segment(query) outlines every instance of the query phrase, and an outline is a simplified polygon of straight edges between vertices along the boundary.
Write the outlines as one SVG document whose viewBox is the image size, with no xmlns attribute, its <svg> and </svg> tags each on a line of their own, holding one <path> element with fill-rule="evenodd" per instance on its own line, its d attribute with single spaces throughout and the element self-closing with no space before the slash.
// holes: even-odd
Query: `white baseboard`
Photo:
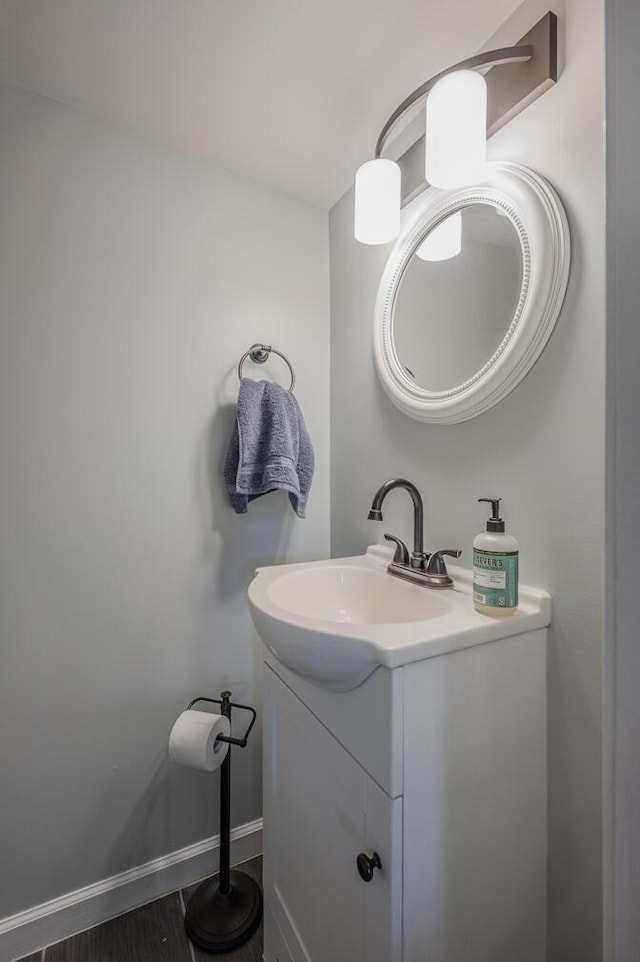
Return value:
<svg viewBox="0 0 640 962">
<path fill-rule="evenodd" d="M 218 871 L 220 836 L 213 836 L 140 866 L 0 920 L 0 962 L 10 962 L 160 897 Z M 262 853 L 262 818 L 233 829 L 231 833 L 231 863 L 236 864 Z"/>
</svg>

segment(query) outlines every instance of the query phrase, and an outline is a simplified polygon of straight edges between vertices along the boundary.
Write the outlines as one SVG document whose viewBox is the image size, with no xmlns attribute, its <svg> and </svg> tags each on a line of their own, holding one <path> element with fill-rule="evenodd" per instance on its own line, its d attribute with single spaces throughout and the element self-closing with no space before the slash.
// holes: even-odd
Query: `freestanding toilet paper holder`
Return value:
<svg viewBox="0 0 640 962">
<path fill-rule="evenodd" d="M 206 951 L 217 954 L 230 952 L 247 942 L 259 926 L 263 909 L 263 898 L 261 888 L 255 880 L 242 871 L 230 869 L 230 825 L 231 753 L 229 749 L 221 766 L 220 791 L 220 858 L 218 875 L 201 883 L 190 898 L 186 908 L 185 927 L 188 936 L 195 945 Z M 220 705 L 220 713 L 231 720 L 231 708 L 251 712 L 252 718 L 242 738 L 218 735 L 216 740 L 244 748 L 256 720 L 256 712 L 252 707 L 231 702 L 231 691 L 222 691 L 220 699 L 197 697 L 189 703 L 187 711 L 200 701 Z"/>
</svg>

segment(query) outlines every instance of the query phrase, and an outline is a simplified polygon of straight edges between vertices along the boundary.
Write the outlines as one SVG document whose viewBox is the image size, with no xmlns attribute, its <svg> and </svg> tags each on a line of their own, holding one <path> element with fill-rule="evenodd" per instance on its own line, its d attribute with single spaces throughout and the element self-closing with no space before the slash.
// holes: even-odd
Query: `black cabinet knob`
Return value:
<svg viewBox="0 0 640 962">
<path fill-rule="evenodd" d="M 382 865 L 378 853 L 374 852 L 372 858 L 361 852 L 357 857 L 356 862 L 359 874 L 363 881 L 368 882 L 372 880 L 375 868 L 381 869 Z"/>
</svg>

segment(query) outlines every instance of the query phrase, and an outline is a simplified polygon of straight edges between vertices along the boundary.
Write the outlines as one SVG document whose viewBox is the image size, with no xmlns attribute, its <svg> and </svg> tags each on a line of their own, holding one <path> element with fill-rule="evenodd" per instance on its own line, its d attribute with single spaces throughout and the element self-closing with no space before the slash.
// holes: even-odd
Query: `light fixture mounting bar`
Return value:
<svg viewBox="0 0 640 962">
<path fill-rule="evenodd" d="M 558 63 L 557 18 L 555 14 L 549 11 L 518 43 L 531 45 L 534 49 L 534 55 L 527 64 L 511 64 L 489 73 L 486 77 L 488 91 L 488 103 L 487 136 L 491 136 L 556 83 L 558 76 Z"/>
<path fill-rule="evenodd" d="M 549 10 L 515 46 L 480 54 L 444 71 L 421 86 L 394 111 L 381 131 L 376 148 L 376 157 L 380 155 L 390 138 L 391 133 L 409 107 L 427 96 L 429 90 L 440 77 L 455 70 L 467 67 L 476 60 L 475 68 L 486 74 L 488 103 L 487 136 L 491 136 L 556 83 L 558 75 L 557 36 L 557 16 Z M 397 159 L 402 173 L 402 207 L 428 186 L 424 177 L 425 139 L 423 135 Z M 522 52 L 524 48 L 531 48 L 527 58 L 518 55 L 509 59 L 508 52 Z M 506 59 L 490 60 L 498 54 L 507 54 Z M 479 57 L 488 58 L 483 65 L 476 63 Z"/>
</svg>

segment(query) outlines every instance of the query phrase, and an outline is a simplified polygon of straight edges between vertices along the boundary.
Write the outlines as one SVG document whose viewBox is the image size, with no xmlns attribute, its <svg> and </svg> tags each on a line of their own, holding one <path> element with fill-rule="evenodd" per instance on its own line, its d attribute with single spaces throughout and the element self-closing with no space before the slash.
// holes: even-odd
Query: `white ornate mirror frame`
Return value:
<svg viewBox="0 0 640 962">
<path fill-rule="evenodd" d="M 488 164 L 488 177 L 482 185 L 452 190 L 427 190 L 393 248 L 383 273 L 376 302 L 374 348 L 376 367 L 385 391 L 396 406 L 413 418 L 427 422 L 444 424 L 460 422 L 480 415 L 496 404 L 515 388 L 536 362 L 551 335 L 561 309 L 568 281 L 570 258 L 570 236 L 566 215 L 556 192 L 542 177 L 522 165 L 511 163 Z M 489 204 L 510 218 L 520 240 L 522 256 L 522 286 L 517 307 L 500 344 L 479 370 L 464 382 L 446 390 L 430 391 L 417 385 L 408 375 L 398 357 L 394 343 L 393 320 L 395 301 L 404 272 L 417 248 L 428 232 L 453 212 L 475 204 Z"/>
</svg>

